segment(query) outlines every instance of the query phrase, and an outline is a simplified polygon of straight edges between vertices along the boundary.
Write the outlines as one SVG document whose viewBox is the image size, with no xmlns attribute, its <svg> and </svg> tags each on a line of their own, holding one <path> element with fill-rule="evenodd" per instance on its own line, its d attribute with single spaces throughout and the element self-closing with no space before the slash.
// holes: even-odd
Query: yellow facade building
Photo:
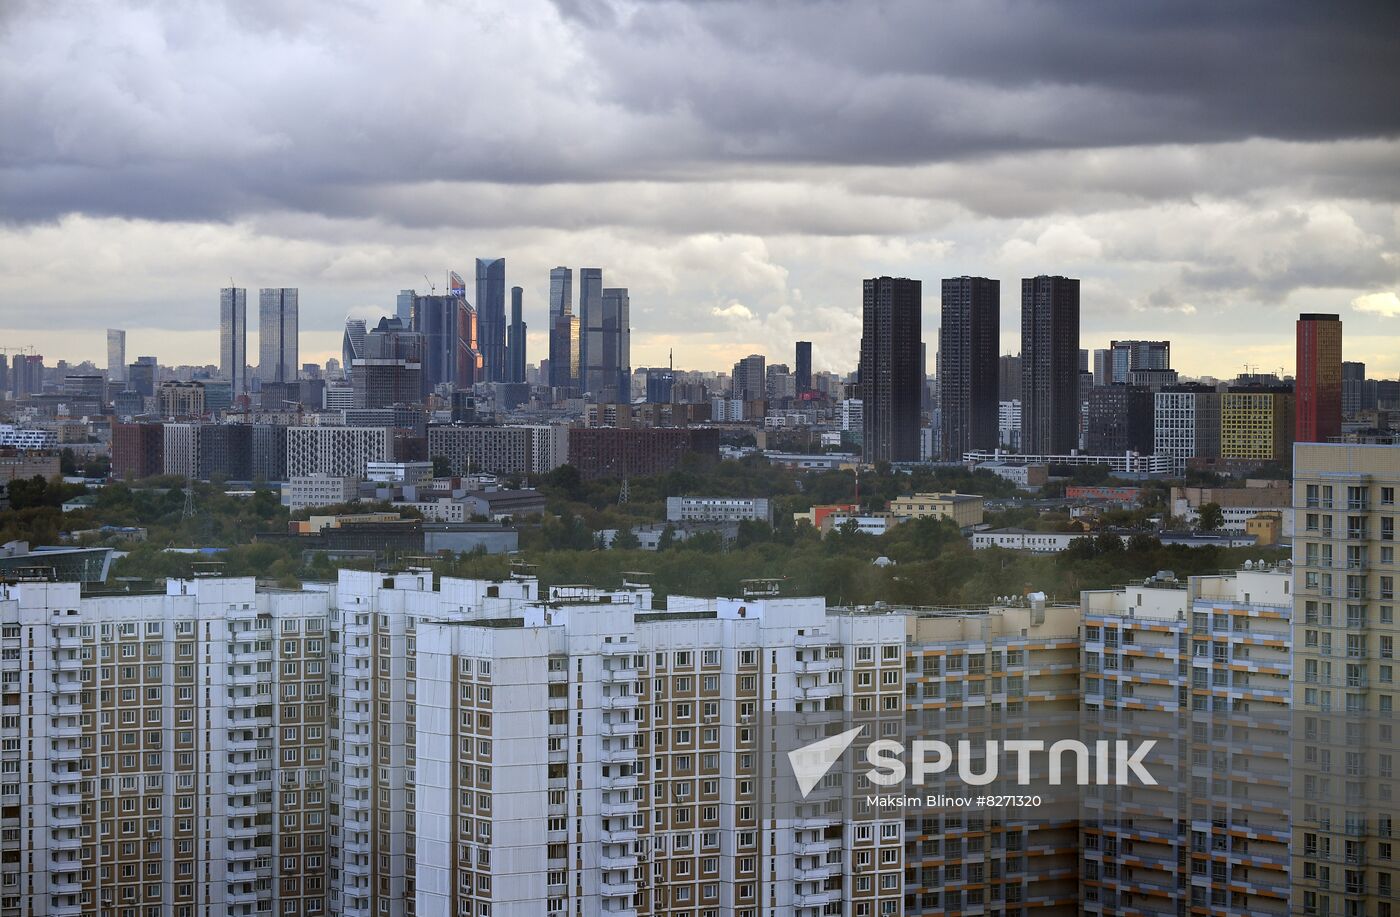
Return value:
<svg viewBox="0 0 1400 917">
<path fill-rule="evenodd" d="M 1294 438 L 1294 396 L 1291 390 L 1277 388 L 1241 387 L 1225 393 L 1221 400 L 1221 457 L 1227 459 L 1255 459 L 1263 461 L 1287 460 Z"/>
<path fill-rule="evenodd" d="M 900 496 L 889 502 L 888 509 L 892 514 L 914 518 L 930 517 L 951 519 L 961 528 L 968 528 L 982 523 L 984 518 L 984 499 L 981 495 L 951 493 L 917 493 Z"/>
</svg>

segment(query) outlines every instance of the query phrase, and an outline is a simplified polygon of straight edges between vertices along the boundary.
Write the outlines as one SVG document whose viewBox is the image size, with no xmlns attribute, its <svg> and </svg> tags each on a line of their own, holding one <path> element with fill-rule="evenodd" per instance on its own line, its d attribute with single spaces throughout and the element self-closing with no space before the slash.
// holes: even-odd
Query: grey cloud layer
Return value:
<svg viewBox="0 0 1400 917">
<path fill-rule="evenodd" d="M 1146 4 L 972 0 L 965 2 L 748 2 L 561 3 L 562 17 L 540 2 L 503 5 L 495 14 L 429 0 L 391 4 L 155 3 L 20 5 L 0 35 L 1 211 L 12 219 L 41 219 L 72 211 L 169 219 L 232 217 L 273 207 L 329 212 L 346 206 L 346 188 L 441 181 L 522 184 L 647 178 L 672 182 L 747 163 L 927 164 L 1033 151 L 1236 141 L 1255 137 L 1310 141 L 1393 136 L 1400 130 L 1399 5 L 1390 2 L 1315 4 L 1181 2 Z M 1352 162 L 1370 177 L 1395 174 L 1382 163 Z"/>
<path fill-rule="evenodd" d="M 601 264 L 632 289 L 641 363 L 676 344 L 678 361 L 709 368 L 756 348 L 784 354 L 796 335 L 815 339 L 821 365 L 850 367 L 859 276 L 881 271 L 925 278 L 931 329 L 937 276 L 968 271 L 1013 278 L 1050 269 L 1085 278 L 1086 341 L 1125 333 L 1203 338 L 1206 347 L 1242 346 L 1273 308 L 1346 311 L 1352 299 L 1400 290 L 1400 4 L 1069 0 L 704 0 L 538 0 L 294 3 L 271 0 L 80 0 L 46 3 L 0 2 L 0 305 L 0 333 L 90 329 L 94 356 L 109 312 L 136 326 L 185 329 L 182 347 L 210 323 L 201 306 L 230 273 L 249 285 L 301 285 L 304 328 L 331 343 L 341 317 L 383 309 L 394 291 L 478 255 L 505 255 L 530 304 L 542 303 L 544 273 L 552 264 Z M 1392 363 L 1400 349 L 1395 316 L 1375 310 L 1350 314 L 1349 337 Z"/>
<path fill-rule="evenodd" d="M 1392 134 L 1400 129 L 1400 110 L 1393 104 L 1400 82 L 1394 58 L 1400 27 L 1400 6 L 1381 0 L 1330 4 L 1278 3 L 1267 0 L 1122 3 L 1111 0 L 879 0 L 858 4 L 812 0 L 781 0 L 762 4 L 735 2 L 615 4 L 612 20 L 589 30 L 616 95 L 643 109 L 692 111 L 707 126 L 729 131 L 729 151 L 797 158 L 908 162 L 995 151 L 1174 142 L 1215 142 L 1256 136 L 1308 140 Z"/>
</svg>

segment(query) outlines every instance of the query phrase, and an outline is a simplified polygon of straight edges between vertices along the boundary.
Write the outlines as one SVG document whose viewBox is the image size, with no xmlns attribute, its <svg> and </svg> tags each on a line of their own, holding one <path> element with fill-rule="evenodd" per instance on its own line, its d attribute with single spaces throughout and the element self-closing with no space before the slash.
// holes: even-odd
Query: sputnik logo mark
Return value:
<svg viewBox="0 0 1400 917">
<path fill-rule="evenodd" d="M 842 733 L 822 739 L 788 752 L 788 758 L 804 800 L 835 764 L 865 727 L 857 727 Z"/>
</svg>

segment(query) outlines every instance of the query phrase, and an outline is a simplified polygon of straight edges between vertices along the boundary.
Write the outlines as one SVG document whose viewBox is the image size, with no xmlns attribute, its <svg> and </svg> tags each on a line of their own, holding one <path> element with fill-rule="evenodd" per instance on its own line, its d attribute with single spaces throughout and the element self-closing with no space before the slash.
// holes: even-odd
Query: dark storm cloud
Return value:
<svg viewBox="0 0 1400 917">
<path fill-rule="evenodd" d="M 859 277 L 887 273 L 926 279 L 976 272 L 1005 281 L 1048 270 L 1084 278 L 1084 341 L 1171 336 L 1185 372 L 1290 358 L 1283 315 L 1296 311 L 1348 312 L 1348 356 L 1400 373 L 1400 104 L 1400 3 L 1080 0 L 553 0 L 0 0 L 0 304 L 0 334 L 61 356 L 101 356 L 105 325 L 121 317 L 136 347 L 181 361 L 215 358 L 217 286 L 300 285 L 305 352 L 337 353 L 342 318 L 381 315 L 397 291 L 482 255 L 505 255 L 532 311 L 545 303 L 549 267 L 601 263 L 634 297 L 634 357 L 717 369 L 752 351 L 787 354 L 795 337 L 814 340 L 822 366 L 848 371 L 859 336 Z M 1016 346 L 1015 311 L 1007 301 L 1004 344 Z"/>
<path fill-rule="evenodd" d="M 603 17 L 598 2 L 560 2 L 564 11 L 589 10 L 577 20 L 587 30 L 614 96 L 642 110 L 685 110 L 721 134 L 728 155 L 847 162 L 921 162 L 956 156 L 1037 149 L 1237 140 L 1254 136 L 1307 141 L 1395 134 L 1400 128 L 1400 67 L 1400 5 L 1385 0 L 1334 4 L 1247 2 L 1120 3 L 1107 0 L 984 0 L 845 3 L 802 0 L 642 4 L 627 17 Z"/>
<path fill-rule="evenodd" d="M 517 186 L 647 179 L 674 183 L 802 163 L 879 166 L 945 163 L 1040 151 L 1232 141 L 1255 137 L 1302 141 L 1394 136 L 1400 129 L 1399 4 L 1023 2 L 664 2 L 615 4 L 606 0 L 560 0 L 557 12 L 520 2 L 492 13 L 433 2 L 332 6 L 207 0 L 196 4 L 8 4 L 0 26 L 0 217 L 24 222 L 72 212 L 163 219 L 227 219 L 277 208 L 339 214 L 372 197 L 382 209 L 350 214 L 412 220 L 394 203 L 392 188 L 434 182 L 486 182 Z M 1053 184 L 1059 164 L 1047 161 L 985 203 L 988 213 L 1035 206 L 1033 188 Z M 1339 180 L 1360 194 L 1395 171 L 1379 161 Z M 446 202 L 466 225 L 489 225 L 510 217 L 473 214 L 470 201 Z M 1151 198 L 1153 174 L 1135 180 Z"/>
</svg>

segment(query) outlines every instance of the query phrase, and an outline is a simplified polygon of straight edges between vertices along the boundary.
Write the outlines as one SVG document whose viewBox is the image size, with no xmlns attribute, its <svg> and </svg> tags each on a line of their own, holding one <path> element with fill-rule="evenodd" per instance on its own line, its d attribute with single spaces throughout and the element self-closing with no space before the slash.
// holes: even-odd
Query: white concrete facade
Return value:
<svg viewBox="0 0 1400 917">
<path fill-rule="evenodd" d="M 176 475 L 187 478 L 198 478 L 200 462 L 201 425 L 192 423 L 165 423 L 163 427 L 163 473 L 167 475 Z"/>
<path fill-rule="evenodd" d="M 864 843 L 891 851 L 863 870 L 850 853 L 858 830 L 838 814 L 811 813 L 794 823 L 755 822 L 757 755 L 779 756 L 755 745 L 759 718 L 779 711 L 820 710 L 831 697 L 856 707 L 858 693 L 902 716 L 903 616 L 830 617 L 821 599 L 671 599 L 666 612 L 651 612 L 649 593 L 606 594 L 580 590 L 510 610 L 518 624 L 489 619 L 421 624 L 419 707 L 433 712 L 419 731 L 418 913 L 515 915 L 724 913 L 747 917 L 778 913 L 816 916 L 831 902 L 824 877 L 842 875 L 851 889 L 858 875 L 876 879 L 860 897 L 879 913 L 902 898 L 902 829 L 876 833 Z M 892 678 L 864 678 L 858 692 L 852 672 L 889 665 Z M 823 847 L 807 864 L 801 852 L 810 844 Z"/>
<path fill-rule="evenodd" d="M 393 459 L 393 447 L 389 429 L 381 427 L 317 426 L 288 427 L 287 436 L 287 474 L 289 478 L 322 474 L 335 476 L 364 478 L 369 462 L 387 462 Z"/>
<path fill-rule="evenodd" d="M 292 476 L 283 492 L 285 505 L 294 512 L 302 509 L 342 504 L 355 500 L 358 495 L 358 478 L 351 476 L 336 476 L 324 474 Z"/>
<path fill-rule="evenodd" d="M 687 496 L 671 496 L 666 499 L 667 521 L 676 522 L 688 521 L 709 522 L 735 522 L 749 520 L 772 522 L 771 502 L 766 498 L 734 498 Z"/>
<path fill-rule="evenodd" d="M 19 886 L 6 881 L 0 908 L 42 915 L 133 914 L 167 917 L 235 917 L 270 912 L 300 915 L 323 914 L 325 896 L 323 852 L 325 846 L 324 805 L 311 801 L 328 783 L 323 740 L 306 734 L 304 700 L 315 701 L 325 650 L 326 596 L 307 593 L 257 593 L 251 579 L 170 581 L 165 594 L 82 598 L 77 584 L 24 583 L 0 587 L 4 646 L 27 644 L 32 675 L 14 685 L 24 693 L 25 725 L 22 733 L 5 730 L 4 759 L 27 757 L 33 790 L 22 806 L 31 811 L 27 838 L 6 836 L 0 847 L 35 880 L 16 896 Z M 273 642 L 291 629 L 316 641 L 285 648 Z"/>
<path fill-rule="evenodd" d="M 428 428 L 429 456 L 446 458 L 455 474 L 462 475 L 483 472 L 506 474 L 531 472 L 540 473 L 552 470 L 568 461 L 568 427 L 562 424 L 523 426 L 437 426 Z"/>
</svg>

